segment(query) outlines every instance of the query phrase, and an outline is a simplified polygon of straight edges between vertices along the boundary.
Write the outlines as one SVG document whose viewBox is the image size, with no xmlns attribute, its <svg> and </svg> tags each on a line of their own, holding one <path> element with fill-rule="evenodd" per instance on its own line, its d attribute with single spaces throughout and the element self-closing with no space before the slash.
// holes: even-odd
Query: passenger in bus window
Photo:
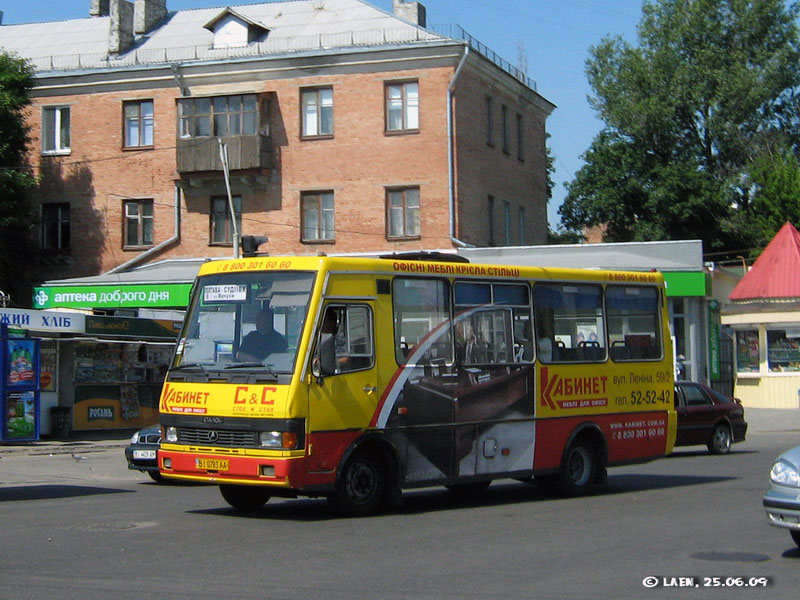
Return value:
<svg viewBox="0 0 800 600">
<path fill-rule="evenodd" d="M 477 340 L 470 323 L 462 321 L 456 322 L 456 355 L 461 364 L 470 364 L 474 363 L 474 353 L 475 344 Z"/>
<path fill-rule="evenodd" d="M 273 353 L 287 351 L 288 345 L 283 336 L 274 329 L 274 311 L 266 305 L 258 314 L 255 321 L 256 329 L 247 334 L 240 345 L 236 358 L 239 361 L 262 361 Z"/>
</svg>

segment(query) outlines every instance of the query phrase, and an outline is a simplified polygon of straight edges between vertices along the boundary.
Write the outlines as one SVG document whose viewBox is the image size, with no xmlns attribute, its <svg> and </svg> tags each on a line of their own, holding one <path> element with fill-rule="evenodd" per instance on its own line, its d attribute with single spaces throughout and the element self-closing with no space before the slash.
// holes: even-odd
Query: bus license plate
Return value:
<svg viewBox="0 0 800 600">
<path fill-rule="evenodd" d="M 226 459 L 205 459 L 199 458 L 195 460 L 196 468 L 203 470 L 218 471 L 227 471 L 229 468 L 229 461 Z"/>
<path fill-rule="evenodd" d="M 133 450 L 133 459 L 156 459 L 156 450 Z"/>
</svg>

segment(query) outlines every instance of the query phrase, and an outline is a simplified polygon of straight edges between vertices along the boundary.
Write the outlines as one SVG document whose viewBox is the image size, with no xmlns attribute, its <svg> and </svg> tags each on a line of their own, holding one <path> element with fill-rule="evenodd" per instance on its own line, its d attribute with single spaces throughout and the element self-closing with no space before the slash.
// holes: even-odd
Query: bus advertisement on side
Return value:
<svg viewBox="0 0 800 600">
<path fill-rule="evenodd" d="M 656 459 L 672 451 L 676 425 L 670 343 L 663 280 L 660 274 L 471 264 L 456 256 L 451 260 L 394 256 L 383 258 L 327 257 L 260 257 L 209 262 L 201 268 L 160 402 L 162 437 L 159 465 L 163 477 L 219 484 L 223 499 L 237 509 L 256 510 L 272 497 L 325 496 L 342 514 L 367 514 L 402 498 L 402 489 L 439 485 L 463 492 L 480 490 L 499 478 L 524 479 L 566 495 L 580 494 L 604 484 L 607 467 Z"/>
</svg>

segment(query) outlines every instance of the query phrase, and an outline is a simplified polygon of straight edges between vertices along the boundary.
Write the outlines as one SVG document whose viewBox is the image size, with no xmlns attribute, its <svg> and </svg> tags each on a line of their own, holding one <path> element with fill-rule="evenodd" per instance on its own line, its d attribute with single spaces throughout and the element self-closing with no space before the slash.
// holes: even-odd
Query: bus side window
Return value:
<svg viewBox="0 0 800 600">
<path fill-rule="evenodd" d="M 393 282 L 392 290 L 395 354 L 398 365 L 402 365 L 412 362 L 416 364 L 428 364 L 432 362 L 449 364 L 453 364 L 453 340 L 450 313 L 449 285 L 446 280 L 397 277 Z"/>
<path fill-rule="evenodd" d="M 662 344 L 659 295 L 657 288 L 651 286 L 609 285 L 605 290 L 608 330 L 611 345 L 610 354 L 614 361 L 636 360 L 659 360 L 663 354 Z"/>
<path fill-rule="evenodd" d="M 370 368 L 374 361 L 374 351 L 371 310 L 368 305 L 330 305 L 326 307 L 320 328 L 313 368 L 314 374 L 330 375 L 355 371 Z"/>
</svg>

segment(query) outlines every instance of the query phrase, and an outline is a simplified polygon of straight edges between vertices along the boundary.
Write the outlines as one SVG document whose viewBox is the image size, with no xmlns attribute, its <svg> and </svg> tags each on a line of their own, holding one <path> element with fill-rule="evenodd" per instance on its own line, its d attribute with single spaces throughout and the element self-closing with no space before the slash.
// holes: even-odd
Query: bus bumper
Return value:
<svg viewBox="0 0 800 600">
<path fill-rule="evenodd" d="M 263 456 L 244 456 L 220 455 L 209 453 L 185 452 L 161 449 L 158 454 L 159 470 L 164 477 L 219 484 L 227 483 L 261 485 L 298 491 L 332 489 L 335 482 L 335 471 L 309 472 L 306 457 L 276 458 Z"/>
</svg>

